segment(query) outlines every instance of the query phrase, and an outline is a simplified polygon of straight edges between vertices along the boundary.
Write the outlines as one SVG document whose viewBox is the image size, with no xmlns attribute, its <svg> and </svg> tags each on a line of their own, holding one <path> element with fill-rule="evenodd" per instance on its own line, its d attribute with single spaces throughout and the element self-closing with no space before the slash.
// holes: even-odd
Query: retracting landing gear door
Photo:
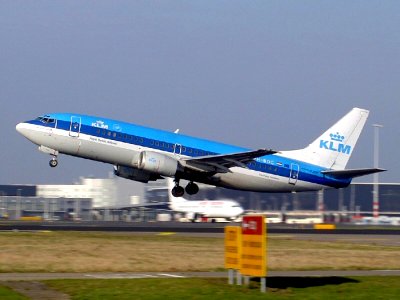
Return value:
<svg viewBox="0 0 400 300">
<path fill-rule="evenodd" d="M 72 137 L 78 137 L 81 129 L 81 117 L 72 116 L 71 119 L 70 130 L 69 135 Z"/>
</svg>

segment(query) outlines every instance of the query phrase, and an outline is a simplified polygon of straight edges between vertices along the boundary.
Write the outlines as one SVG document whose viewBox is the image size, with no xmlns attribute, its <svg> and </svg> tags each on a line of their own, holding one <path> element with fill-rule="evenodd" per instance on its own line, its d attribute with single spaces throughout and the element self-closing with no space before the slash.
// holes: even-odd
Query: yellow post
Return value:
<svg viewBox="0 0 400 300">
<path fill-rule="evenodd" d="M 241 227 L 237 226 L 226 226 L 225 229 L 225 268 L 228 269 L 228 283 L 233 285 L 234 281 L 234 272 L 240 269 L 241 247 Z"/>
</svg>

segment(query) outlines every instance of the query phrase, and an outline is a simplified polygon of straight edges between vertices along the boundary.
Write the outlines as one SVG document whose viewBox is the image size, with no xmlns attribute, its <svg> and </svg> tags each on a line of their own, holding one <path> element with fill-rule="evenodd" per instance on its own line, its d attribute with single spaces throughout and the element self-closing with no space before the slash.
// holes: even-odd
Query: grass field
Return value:
<svg viewBox="0 0 400 300">
<path fill-rule="evenodd" d="M 48 281 L 47 284 L 72 296 L 72 299 L 133 299 L 137 300 L 144 299 L 194 299 L 198 300 L 223 299 L 235 300 L 248 299 L 373 299 L 399 299 L 400 291 L 399 277 L 354 277 L 348 278 L 336 277 L 318 278 L 314 277 L 302 278 L 280 278 L 276 277 L 267 279 L 268 290 L 266 294 L 259 293 L 259 282 L 251 282 L 249 287 L 227 285 L 226 279 L 151 279 L 121 280 L 76 280 Z"/>
<path fill-rule="evenodd" d="M 224 261 L 223 252 L 223 238 L 199 237 L 193 237 L 177 235 L 168 235 L 125 233 L 84 232 L 2 232 L 0 236 L 0 272 L 97 272 L 188 271 L 199 271 L 222 270 Z M 333 241 L 298 239 L 292 235 L 278 236 L 270 235 L 268 239 L 268 266 L 269 270 L 356 269 L 400 269 L 400 247 L 361 241 Z"/>
<path fill-rule="evenodd" d="M 178 235 L 96 232 L 1 232 L 0 237 L 0 272 L 137 272 L 206 271 L 223 269 L 223 237 L 202 237 Z M 183 278 L 179 279 L 122 279 L 102 280 L 98 279 L 78 280 L 55 280 L 45 281 L 46 285 L 69 295 L 75 299 L 236 299 L 400 299 L 400 277 L 311 277 L 305 278 L 275 277 L 267 279 L 268 292 L 264 294 L 259 293 L 259 283 L 253 280 L 248 287 L 227 285 L 226 279 Z M 268 235 L 268 266 L 269 270 L 356 269 L 400 269 L 400 247 L 395 243 L 380 242 L 373 237 L 365 237 L 361 239 L 334 239 L 322 236 L 317 238 L 313 237 L 290 235 Z M 27 299 L 0 283 L 0 299 Z"/>
<path fill-rule="evenodd" d="M 29 299 L 11 290 L 10 288 L 2 286 L 0 282 L 0 299 L 3 300 L 22 300 Z"/>
<path fill-rule="evenodd" d="M 165 279 L 145 279 L 79 280 L 53 280 L 43 282 L 50 288 L 68 295 L 74 300 L 89 300 L 94 299 L 121 300 L 130 299 L 141 300 L 172 299 L 217 300 L 274 299 L 341 299 L 383 299 L 387 300 L 399 299 L 400 291 L 400 281 L 399 277 L 384 276 L 386 277 L 296 277 L 273 277 L 267 279 L 267 291 L 264 295 L 259 289 L 259 282 L 251 281 L 249 286 L 228 285 L 224 278 Z M 0 300 L 19 300 L 28 299 L 4 287 L 0 285 Z"/>
</svg>

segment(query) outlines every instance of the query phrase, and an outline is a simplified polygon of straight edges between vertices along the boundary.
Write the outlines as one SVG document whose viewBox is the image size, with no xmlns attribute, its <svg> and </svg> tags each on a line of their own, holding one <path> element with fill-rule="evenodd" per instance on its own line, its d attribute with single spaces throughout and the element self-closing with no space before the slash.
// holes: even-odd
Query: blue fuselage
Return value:
<svg viewBox="0 0 400 300">
<path fill-rule="evenodd" d="M 136 125 L 104 118 L 76 114 L 60 113 L 55 113 L 19 124 L 17 128 L 22 134 L 34 143 L 47 149 L 52 149 L 56 152 L 131 168 L 136 168 L 138 157 L 142 151 L 153 151 L 177 159 L 193 158 L 248 151 L 248 149 L 156 129 Z M 317 165 L 286 157 L 278 153 L 255 158 L 254 160 L 246 164 L 246 168 L 237 166 L 224 173 L 206 174 L 179 170 L 178 177 L 235 189 L 265 192 L 283 192 L 316 190 L 324 188 L 340 188 L 348 186 L 351 182 L 351 178 L 336 178 L 320 172 L 327 169 Z"/>
</svg>

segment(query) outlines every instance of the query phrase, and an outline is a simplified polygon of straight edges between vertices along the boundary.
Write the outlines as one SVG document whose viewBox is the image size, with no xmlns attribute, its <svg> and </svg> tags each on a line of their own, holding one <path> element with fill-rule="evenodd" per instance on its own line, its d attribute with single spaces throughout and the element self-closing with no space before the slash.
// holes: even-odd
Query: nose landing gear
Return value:
<svg viewBox="0 0 400 300">
<path fill-rule="evenodd" d="M 50 167 L 54 168 L 55 167 L 58 165 L 58 161 L 56 156 L 53 156 L 53 157 L 49 162 Z"/>
</svg>

